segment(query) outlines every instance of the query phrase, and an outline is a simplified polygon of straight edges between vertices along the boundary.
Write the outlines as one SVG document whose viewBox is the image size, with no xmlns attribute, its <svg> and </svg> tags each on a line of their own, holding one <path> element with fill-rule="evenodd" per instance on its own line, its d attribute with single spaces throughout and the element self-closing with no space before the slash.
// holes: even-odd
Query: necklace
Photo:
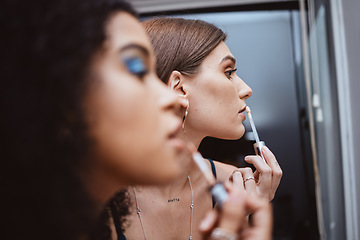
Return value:
<svg viewBox="0 0 360 240">
<path fill-rule="evenodd" d="M 190 218 L 190 233 L 189 240 L 192 240 L 193 215 L 194 204 L 193 199 L 193 189 L 192 187 L 190 175 L 188 175 L 187 180 L 188 178 L 189 185 L 191 192 L 191 202 L 190 207 L 191 211 Z M 134 197 L 135 195 L 135 200 L 137 211 L 138 216 L 140 221 L 141 226 L 144 237 L 145 240 L 147 240 L 146 234 L 142 218 L 141 211 L 138 201 L 137 195 L 136 192 L 135 187 L 133 187 Z"/>
</svg>

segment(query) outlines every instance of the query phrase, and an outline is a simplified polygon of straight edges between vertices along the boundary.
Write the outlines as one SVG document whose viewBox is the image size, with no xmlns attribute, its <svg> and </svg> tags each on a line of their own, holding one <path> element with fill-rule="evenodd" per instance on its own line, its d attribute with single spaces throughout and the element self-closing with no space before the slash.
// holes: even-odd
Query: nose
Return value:
<svg viewBox="0 0 360 240">
<path fill-rule="evenodd" d="M 240 88 L 238 94 L 239 94 L 239 98 L 245 100 L 249 98 L 252 94 L 252 90 L 241 78 L 240 80 Z"/>
</svg>

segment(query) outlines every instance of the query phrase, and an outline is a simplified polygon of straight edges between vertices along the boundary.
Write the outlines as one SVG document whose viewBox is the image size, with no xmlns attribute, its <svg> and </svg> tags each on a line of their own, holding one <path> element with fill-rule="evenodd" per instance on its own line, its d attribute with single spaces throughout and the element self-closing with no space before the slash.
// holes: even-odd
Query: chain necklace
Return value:
<svg viewBox="0 0 360 240">
<path fill-rule="evenodd" d="M 193 199 L 193 189 L 192 187 L 190 175 L 188 175 L 187 180 L 188 178 L 189 185 L 191 192 L 191 202 L 190 207 L 191 211 L 190 220 L 190 235 L 189 240 L 192 240 L 193 215 L 194 204 Z M 141 213 L 140 207 L 138 201 L 137 195 L 135 189 L 135 187 L 133 187 L 134 197 L 135 195 L 135 200 L 136 204 L 137 212 L 141 225 L 142 230 L 144 237 L 145 240 L 147 240 L 146 234 L 142 218 Z"/>
</svg>

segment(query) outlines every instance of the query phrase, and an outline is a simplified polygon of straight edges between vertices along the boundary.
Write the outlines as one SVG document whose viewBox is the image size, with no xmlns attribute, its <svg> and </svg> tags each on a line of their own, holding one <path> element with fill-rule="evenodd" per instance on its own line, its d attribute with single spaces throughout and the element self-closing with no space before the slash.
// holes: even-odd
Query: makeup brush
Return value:
<svg viewBox="0 0 360 240">
<path fill-rule="evenodd" d="M 253 144 L 256 155 L 260 155 L 264 160 L 265 162 L 265 160 L 262 154 L 261 149 L 264 145 L 265 147 L 265 143 L 264 141 L 260 141 L 255 125 L 251 112 L 251 110 L 249 106 L 246 106 L 246 110 L 251 127 L 253 132 L 256 143 Z"/>
<path fill-rule="evenodd" d="M 221 182 L 217 182 L 210 168 L 200 153 L 195 151 L 192 155 L 194 160 L 205 177 L 210 186 L 209 190 L 214 198 L 216 202 L 218 207 L 221 208 L 223 202 L 227 200 L 228 196 L 228 194 L 224 186 Z"/>
</svg>

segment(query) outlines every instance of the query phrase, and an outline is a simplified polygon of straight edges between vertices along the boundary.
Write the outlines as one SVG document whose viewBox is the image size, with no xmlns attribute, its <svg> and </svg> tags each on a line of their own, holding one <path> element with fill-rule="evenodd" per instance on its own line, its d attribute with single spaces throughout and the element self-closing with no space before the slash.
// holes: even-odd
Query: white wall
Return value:
<svg viewBox="0 0 360 240">
<path fill-rule="evenodd" d="M 360 239 L 360 231 L 359 227 L 360 219 L 360 207 L 359 203 L 360 199 L 360 160 L 358 159 L 360 155 L 360 129 L 359 125 L 360 121 L 360 109 L 359 105 L 360 101 L 360 29 L 360 17 L 359 13 L 360 7 L 360 0 L 333 0 L 331 1 L 335 51 L 338 87 L 340 116 L 342 139 L 342 149 L 344 172 L 344 184 L 346 208 L 347 228 L 347 239 Z"/>
</svg>

